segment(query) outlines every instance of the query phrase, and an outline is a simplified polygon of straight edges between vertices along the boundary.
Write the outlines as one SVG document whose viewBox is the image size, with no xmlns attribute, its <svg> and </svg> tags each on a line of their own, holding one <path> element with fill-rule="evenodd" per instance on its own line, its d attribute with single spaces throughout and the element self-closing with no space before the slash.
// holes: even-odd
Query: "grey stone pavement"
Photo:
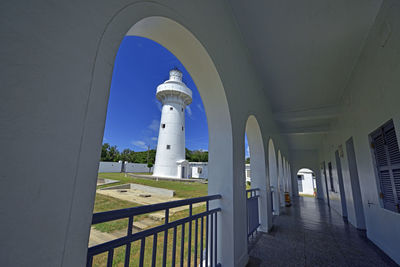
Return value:
<svg viewBox="0 0 400 267">
<path fill-rule="evenodd" d="M 300 197 L 295 198 L 291 207 L 286 208 L 283 215 L 274 217 L 274 227 L 270 234 L 259 233 L 257 238 L 253 241 L 250 253 L 250 261 L 247 267 L 270 266 L 349 266 L 353 267 L 360 266 L 372 266 L 376 267 L 393 266 L 399 266 L 394 262 L 370 241 L 367 239 L 364 231 L 360 231 L 345 221 L 339 214 L 332 210 L 322 202 L 312 198 Z"/>
</svg>

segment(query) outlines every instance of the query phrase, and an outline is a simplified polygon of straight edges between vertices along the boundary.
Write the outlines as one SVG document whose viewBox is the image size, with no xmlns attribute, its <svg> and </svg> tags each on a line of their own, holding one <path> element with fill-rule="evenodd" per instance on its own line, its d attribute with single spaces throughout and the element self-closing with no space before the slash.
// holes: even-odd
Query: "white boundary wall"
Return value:
<svg viewBox="0 0 400 267">
<path fill-rule="evenodd" d="M 112 162 L 106 162 L 102 161 L 99 163 L 99 167 L 98 172 L 101 173 L 117 173 L 124 172 L 141 173 L 145 173 L 149 172 L 149 167 L 148 169 L 147 164 L 141 163 L 132 163 Z M 151 167 L 150 172 L 154 171 Z"/>
<path fill-rule="evenodd" d="M 139 163 L 125 163 L 125 172 L 141 173 L 145 173 L 149 172 L 149 167 L 148 169 L 147 164 Z M 153 168 L 154 167 L 150 168 L 150 172 L 153 172 Z"/>
<path fill-rule="evenodd" d="M 109 173 L 118 172 L 116 173 L 121 172 L 122 167 L 122 163 L 120 162 L 100 162 L 99 164 L 99 168 L 98 172 L 100 173 L 111 172 Z"/>
</svg>

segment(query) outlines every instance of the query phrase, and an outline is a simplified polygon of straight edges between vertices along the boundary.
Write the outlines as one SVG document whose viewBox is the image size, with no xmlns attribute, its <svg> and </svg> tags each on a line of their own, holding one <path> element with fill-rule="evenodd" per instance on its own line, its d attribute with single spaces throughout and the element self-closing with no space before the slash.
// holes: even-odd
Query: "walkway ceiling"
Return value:
<svg viewBox="0 0 400 267">
<path fill-rule="evenodd" d="M 330 125 L 341 112 L 342 98 L 349 78 L 359 56 L 364 43 L 381 5 L 382 0 L 280 0 L 250 1 L 230 0 L 235 18 L 258 74 L 262 77 L 265 89 L 276 121 L 281 130 L 287 137 L 291 149 L 310 149 L 317 148 L 323 135 L 330 130 Z"/>
</svg>

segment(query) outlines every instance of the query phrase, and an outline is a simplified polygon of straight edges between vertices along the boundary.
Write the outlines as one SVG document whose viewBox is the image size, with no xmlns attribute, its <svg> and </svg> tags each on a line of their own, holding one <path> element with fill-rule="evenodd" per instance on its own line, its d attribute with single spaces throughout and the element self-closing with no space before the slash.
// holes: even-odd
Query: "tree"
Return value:
<svg viewBox="0 0 400 267">
<path fill-rule="evenodd" d="M 153 168 L 153 163 L 148 163 L 147 166 L 149 169 L 149 174 L 151 171 L 152 166 Z"/>
<path fill-rule="evenodd" d="M 113 161 L 115 162 L 119 160 L 120 156 L 120 154 L 116 146 L 111 146 L 107 143 L 104 143 L 102 146 L 101 159 L 101 161 Z"/>
<path fill-rule="evenodd" d="M 149 163 L 153 163 L 154 165 L 155 160 L 156 150 L 153 149 L 148 151 L 144 151 L 136 152 L 130 149 L 124 149 L 121 154 L 117 148 L 117 146 L 112 146 L 108 143 L 104 143 L 102 146 L 101 157 L 101 161 L 107 161 L 116 162 L 120 160 L 125 161 L 127 161 L 133 163 L 142 163 L 146 164 Z"/>
<path fill-rule="evenodd" d="M 186 160 L 190 161 L 191 162 L 208 162 L 208 151 L 198 150 L 194 150 L 192 151 L 186 148 Z"/>
<path fill-rule="evenodd" d="M 250 157 L 249 157 L 245 159 L 245 163 L 248 164 L 250 164 Z"/>
</svg>

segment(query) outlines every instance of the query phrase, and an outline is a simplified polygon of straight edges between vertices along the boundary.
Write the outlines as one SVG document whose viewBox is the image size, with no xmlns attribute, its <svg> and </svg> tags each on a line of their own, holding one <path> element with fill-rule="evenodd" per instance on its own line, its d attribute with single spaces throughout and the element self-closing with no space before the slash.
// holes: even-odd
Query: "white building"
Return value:
<svg viewBox="0 0 400 267">
<path fill-rule="evenodd" d="M 246 182 L 251 182 L 251 175 L 250 164 L 245 164 L 245 174 Z"/>
<path fill-rule="evenodd" d="M 208 162 L 189 162 L 190 170 L 189 176 L 192 178 L 197 178 L 208 179 Z"/>
<path fill-rule="evenodd" d="M 183 178 L 187 178 L 188 176 L 189 163 L 185 158 L 185 109 L 192 101 L 192 92 L 182 81 L 182 73 L 176 69 L 170 71 L 170 79 L 158 86 L 156 96 L 159 101 L 163 104 L 162 109 L 159 132 L 158 142 L 155 162 L 153 176 Z"/>
<path fill-rule="evenodd" d="M 318 200 L 309 199 L 310 207 L 292 205 L 292 212 L 281 217 L 292 218 L 307 208 L 307 214 L 323 214 L 316 219 L 333 218 L 334 227 L 318 227 L 338 230 L 336 215 L 347 217 L 348 222 L 338 239 L 329 244 L 341 243 L 352 256 L 363 251 L 355 247 L 359 242 L 357 235 L 345 231 L 353 227 L 365 230 L 366 237 L 400 265 L 400 167 L 399 163 L 400 115 L 400 5 L 398 0 L 343 1 L 188 1 L 184 0 L 62 1 L 2 0 L 0 11 L 1 61 L 0 119 L 1 199 L 0 266 L 86 266 L 89 236 L 92 222 L 99 162 L 114 62 L 122 39 L 127 35 L 148 38 L 162 45 L 176 56 L 189 72 L 199 90 L 207 116 L 209 137 L 208 192 L 209 196 L 222 195 L 211 203 L 210 208 L 219 208 L 214 249 L 218 249 L 217 262 L 223 266 L 245 267 L 249 259 L 246 197 L 243 186 L 245 141 L 244 136 L 246 131 L 251 153 L 251 185 L 260 189 L 260 231 L 267 232 L 273 225 L 281 227 L 281 220 L 272 220 L 271 205 L 276 215 L 281 215 L 279 183 L 283 181 L 291 194 L 298 195 L 297 170 L 305 166 L 315 172 Z M 336 258 L 336 266 L 349 265 L 340 246 L 328 250 L 314 249 L 310 255 L 324 265 L 334 264 L 331 259 Z M 299 251 L 284 249 L 274 257 L 281 261 L 295 258 Z M 257 258 L 267 254 L 264 246 L 256 244 Z M 303 221 L 296 225 L 296 232 L 309 233 Z M 314 238 L 314 247 L 324 248 L 319 239 Z M 269 247 L 281 247 L 272 239 Z M 20 164 L 21 155 L 29 159 Z M 275 187 L 271 198 L 270 184 Z M 324 250 L 330 254 L 323 259 Z"/>
<path fill-rule="evenodd" d="M 298 188 L 299 194 L 303 194 L 312 195 L 314 194 L 314 188 L 316 188 L 316 186 L 314 180 L 314 176 L 312 171 L 308 169 L 304 168 L 302 169 L 300 169 L 297 174 L 298 182 Z"/>
</svg>

